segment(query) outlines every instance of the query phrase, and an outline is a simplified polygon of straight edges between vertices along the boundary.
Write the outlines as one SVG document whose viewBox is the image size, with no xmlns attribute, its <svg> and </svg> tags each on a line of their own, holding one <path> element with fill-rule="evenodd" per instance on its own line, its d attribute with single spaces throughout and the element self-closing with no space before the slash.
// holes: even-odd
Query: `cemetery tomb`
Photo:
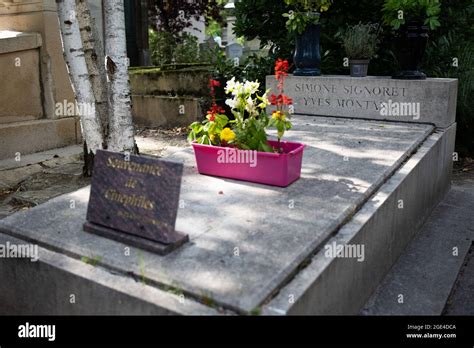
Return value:
<svg viewBox="0 0 474 348">
<path fill-rule="evenodd" d="M 170 253 L 161 255 L 83 231 L 90 194 L 90 187 L 60 197 L 27 211 L 17 213 L 0 221 L 0 240 L 25 241 L 39 244 L 39 260 L 35 263 L 7 259 L 0 268 L 2 299 L 1 308 L 17 314 L 302 314 L 356 314 L 433 209 L 449 189 L 455 131 L 454 119 L 456 84 L 452 80 L 429 79 L 424 82 L 361 79 L 321 77 L 302 78 L 290 77 L 285 93 L 296 100 L 293 128 L 284 139 L 305 144 L 301 178 L 286 188 L 282 188 L 198 174 L 192 149 L 188 148 L 174 154 L 168 158 L 184 164 L 176 226 L 176 230 L 189 236 L 189 241 Z M 392 102 L 403 101 L 413 95 L 413 102 L 421 102 L 419 119 L 378 117 L 377 110 L 361 108 L 357 105 L 380 105 L 388 96 Z M 28 300 L 28 289 L 33 286 L 44 291 L 44 304 Z M 351 88 L 355 111 L 341 111 L 347 106 L 337 106 L 337 99 L 346 98 Z M 72 291 L 82 300 L 72 307 L 62 297 Z M 379 88 L 386 95 L 366 95 Z M 83 263 L 84 258 L 97 261 L 92 265 Z M 435 100 L 427 99 L 433 93 L 440 97 Z M 304 100 L 314 100 L 315 106 Z"/>
</svg>

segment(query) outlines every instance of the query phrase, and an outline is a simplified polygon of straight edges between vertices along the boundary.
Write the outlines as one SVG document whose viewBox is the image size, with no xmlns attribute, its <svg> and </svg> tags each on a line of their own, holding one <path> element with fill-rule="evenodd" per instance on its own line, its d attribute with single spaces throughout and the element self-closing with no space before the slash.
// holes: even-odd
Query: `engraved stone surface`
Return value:
<svg viewBox="0 0 474 348">
<path fill-rule="evenodd" d="M 243 53 L 243 48 L 240 44 L 236 43 L 232 43 L 232 44 L 226 46 L 226 49 L 225 49 L 228 60 L 229 59 L 239 58 L 242 57 Z"/>
<path fill-rule="evenodd" d="M 457 79 L 431 78 L 419 81 L 411 80 L 398 80 L 385 77 L 374 77 L 354 78 L 347 76 L 296 77 L 290 74 L 285 82 L 285 94 L 294 99 L 294 110 L 296 114 L 334 116 L 420 123 L 429 123 L 441 128 L 446 128 L 455 122 L 457 91 Z M 276 95 L 276 82 L 274 76 L 267 76 L 267 88 L 271 88 Z"/>
<path fill-rule="evenodd" d="M 95 231 L 103 236 L 107 232 L 103 227 L 113 229 L 107 237 L 111 237 L 125 233 L 164 244 L 173 244 L 180 243 L 184 236 L 174 231 L 177 214 L 183 166 L 181 163 L 143 156 L 130 155 L 98 150 L 95 157 L 90 199 L 87 214 L 87 222 L 101 226 Z M 94 226 L 88 223 L 85 227 L 88 232 L 94 232 Z M 124 240 L 133 244 L 131 238 Z"/>
</svg>

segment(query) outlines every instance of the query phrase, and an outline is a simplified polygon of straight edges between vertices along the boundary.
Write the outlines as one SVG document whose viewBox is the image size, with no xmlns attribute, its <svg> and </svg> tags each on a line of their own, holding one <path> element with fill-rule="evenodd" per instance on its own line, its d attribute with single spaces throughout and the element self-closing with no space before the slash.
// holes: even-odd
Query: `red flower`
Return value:
<svg viewBox="0 0 474 348">
<path fill-rule="evenodd" d="M 281 72 L 288 72 L 289 68 L 289 64 L 287 60 L 283 60 L 279 58 L 276 62 L 275 65 L 275 70 Z"/>
<path fill-rule="evenodd" d="M 291 105 L 293 104 L 293 100 L 287 96 L 283 94 L 280 94 L 277 96 L 273 94 L 272 94 L 269 99 L 270 104 L 273 105 L 278 106 L 287 105 Z"/>
<path fill-rule="evenodd" d="M 211 88 L 216 87 L 220 87 L 221 85 L 221 83 L 219 81 L 212 79 L 209 80 L 209 85 Z"/>
<path fill-rule="evenodd" d="M 285 105 L 291 105 L 293 104 L 293 100 L 287 96 L 286 95 L 282 95 L 282 103 Z"/>
<path fill-rule="evenodd" d="M 275 74 L 277 79 L 288 76 L 289 64 L 287 60 L 277 59 L 276 63 L 275 64 Z"/>
<path fill-rule="evenodd" d="M 210 119 L 208 120 L 213 121 L 215 120 L 215 115 L 218 114 L 224 114 L 225 112 L 225 110 L 221 107 L 216 104 L 215 103 L 207 113 L 209 115 L 211 115 Z"/>
<path fill-rule="evenodd" d="M 273 94 L 271 95 L 269 100 L 271 105 L 277 105 L 278 103 L 278 99 L 276 95 Z"/>
</svg>

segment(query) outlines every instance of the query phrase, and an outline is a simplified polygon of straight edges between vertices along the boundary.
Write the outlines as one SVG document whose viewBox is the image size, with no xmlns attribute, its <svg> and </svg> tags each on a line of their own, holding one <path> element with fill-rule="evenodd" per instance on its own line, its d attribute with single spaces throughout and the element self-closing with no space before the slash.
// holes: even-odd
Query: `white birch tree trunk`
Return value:
<svg viewBox="0 0 474 348">
<path fill-rule="evenodd" d="M 107 85 L 106 72 L 104 64 L 104 50 L 102 42 L 99 37 L 95 21 L 91 16 L 87 0 L 75 0 L 78 21 L 84 50 L 84 54 L 89 74 L 96 105 L 96 110 L 101 121 L 104 136 L 107 140 L 108 128 L 108 102 Z"/>
<path fill-rule="evenodd" d="M 123 152 L 125 151 L 134 152 L 135 147 L 134 134 L 131 111 L 131 100 L 128 73 L 128 63 L 126 47 L 125 17 L 123 0 L 104 0 L 105 28 L 105 53 L 115 64 L 115 71 L 108 71 L 109 113 L 109 126 L 108 149 L 114 151 Z"/>
<path fill-rule="evenodd" d="M 56 0 L 62 37 L 65 60 L 68 68 L 71 81 L 76 97 L 76 101 L 80 107 L 80 118 L 83 136 L 89 151 L 95 152 L 98 149 L 103 149 L 104 140 L 102 126 L 96 110 L 95 99 L 86 63 L 75 6 L 75 0 Z"/>
</svg>

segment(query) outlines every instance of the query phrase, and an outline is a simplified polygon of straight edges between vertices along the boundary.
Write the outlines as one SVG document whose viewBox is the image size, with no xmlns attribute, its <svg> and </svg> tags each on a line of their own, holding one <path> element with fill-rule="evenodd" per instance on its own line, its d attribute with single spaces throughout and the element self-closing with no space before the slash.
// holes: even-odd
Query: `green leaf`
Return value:
<svg viewBox="0 0 474 348">
<path fill-rule="evenodd" d="M 270 146 L 265 142 L 261 142 L 260 145 L 261 145 L 261 149 L 265 152 L 274 152 L 273 148 Z"/>
<path fill-rule="evenodd" d="M 216 121 L 222 129 L 223 128 L 226 126 L 229 121 L 227 116 L 223 115 L 216 115 Z"/>
</svg>

